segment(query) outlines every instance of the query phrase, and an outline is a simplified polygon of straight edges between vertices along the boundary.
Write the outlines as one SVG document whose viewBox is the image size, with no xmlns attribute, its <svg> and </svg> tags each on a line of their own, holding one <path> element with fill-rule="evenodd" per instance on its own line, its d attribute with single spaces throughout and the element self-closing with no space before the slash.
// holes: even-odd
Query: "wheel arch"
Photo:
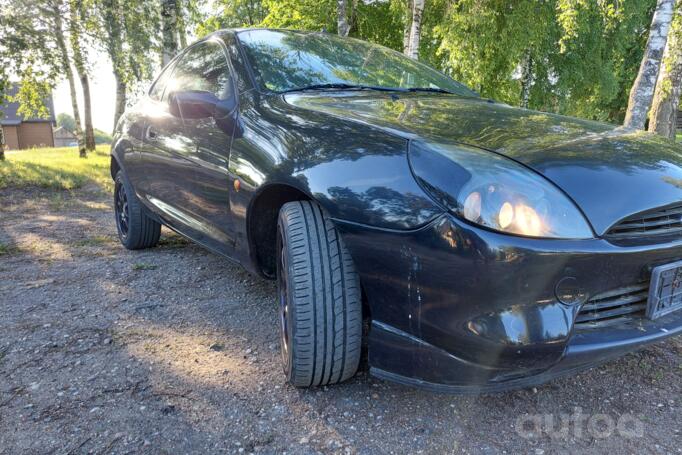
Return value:
<svg viewBox="0 0 682 455">
<path fill-rule="evenodd" d="M 119 139 L 112 143 L 110 153 L 111 160 L 110 163 L 110 172 L 111 176 L 114 181 L 119 170 L 123 170 L 125 174 L 124 159 L 126 151 L 130 146 L 129 142 L 124 140 Z"/>
<path fill-rule="evenodd" d="M 117 157 L 113 154 L 111 156 L 110 168 L 110 172 L 112 179 L 115 179 L 117 174 L 122 168 L 121 164 L 119 162 Z"/>
<path fill-rule="evenodd" d="M 318 202 L 306 192 L 295 186 L 287 183 L 270 183 L 261 188 L 253 198 L 249 206 L 247 214 L 247 234 L 251 258 L 258 273 L 267 278 L 273 279 L 275 275 L 275 244 L 279 211 L 284 204 L 295 201 L 311 201 Z"/>
<path fill-rule="evenodd" d="M 280 209 L 286 203 L 296 201 L 311 201 L 320 205 L 325 211 L 325 204 L 297 186 L 287 183 L 271 183 L 261 188 L 252 199 L 247 214 L 247 233 L 252 261 L 258 273 L 267 278 L 274 279 L 275 271 L 275 245 L 277 224 Z M 371 317 L 370 309 L 361 276 L 360 283 L 363 307 L 363 320 L 368 321 Z"/>
</svg>

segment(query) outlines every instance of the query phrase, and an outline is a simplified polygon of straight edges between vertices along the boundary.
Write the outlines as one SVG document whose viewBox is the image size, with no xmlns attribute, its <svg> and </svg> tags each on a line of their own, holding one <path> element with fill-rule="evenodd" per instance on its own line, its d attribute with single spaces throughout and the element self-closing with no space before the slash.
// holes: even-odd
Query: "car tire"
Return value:
<svg viewBox="0 0 682 455">
<path fill-rule="evenodd" d="M 119 240 L 124 247 L 130 250 L 135 250 L 153 247 L 157 245 L 159 241 L 161 229 L 160 223 L 149 217 L 123 172 L 118 170 L 115 178 L 114 195 L 114 204 L 115 218 Z"/>
<path fill-rule="evenodd" d="M 306 201 L 286 203 L 280 210 L 277 231 L 277 275 L 280 312 L 280 338 L 283 367 L 288 381 L 296 387 L 311 387 L 332 384 L 347 380 L 357 372 L 361 354 L 362 328 L 362 304 L 359 277 L 349 253 L 331 220 L 316 204 Z"/>
</svg>

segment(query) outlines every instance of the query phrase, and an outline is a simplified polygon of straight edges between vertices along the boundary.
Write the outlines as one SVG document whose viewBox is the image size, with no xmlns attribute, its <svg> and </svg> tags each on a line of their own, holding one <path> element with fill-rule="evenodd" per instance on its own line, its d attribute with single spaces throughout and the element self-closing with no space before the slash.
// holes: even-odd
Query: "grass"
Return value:
<svg viewBox="0 0 682 455">
<path fill-rule="evenodd" d="M 114 243 L 114 238 L 101 235 L 97 235 L 95 236 L 73 242 L 72 241 L 72 245 L 78 247 L 94 247 L 103 246 L 107 244 Z"/>
<path fill-rule="evenodd" d="M 1 242 L 0 243 L 0 257 L 18 253 L 19 252 L 19 248 L 13 245 L 8 244 Z"/>
<path fill-rule="evenodd" d="M 110 159 L 108 145 L 99 145 L 94 153 L 90 153 L 87 159 L 79 158 L 77 148 L 73 147 L 55 148 L 45 148 L 5 152 L 6 159 L 0 162 L 0 189 L 7 188 L 23 188 L 32 186 L 62 190 L 70 190 L 79 188 L 89 183 L 95 183 L 104 189 L 111 190 L 112 184 L 109 173 Z"/>
<path fill-rule="evenodd" d="M 158 268 L 158 266 L 156 265 L 144 263 L 137 263 L 132 266 L 132 269 L 136 271 L 147 270 L 154 270 Z"/>
<path fill-rule="evenodd" d="M 190 245 L 190 241 L 179 235 L 175 234 L 176 235 L 171 235 L 160 239 L 158 245 L 159 247 L 174 248 L 183 248 Z"/>
</svg>

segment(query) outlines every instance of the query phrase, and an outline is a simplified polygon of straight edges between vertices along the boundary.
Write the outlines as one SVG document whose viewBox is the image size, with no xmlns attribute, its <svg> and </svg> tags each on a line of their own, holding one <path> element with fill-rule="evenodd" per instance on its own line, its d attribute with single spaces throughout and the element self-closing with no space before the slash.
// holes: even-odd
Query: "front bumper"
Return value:
<svg viewBox="0 0 682 455">
<path fill-rule="evenodd" d="M 438 390 L 463 393 L 495 391 L 538 384 L 555 377 L 589 367 L 645 345 L 682 332 L 682 310 L 654 321 L 642 318 L 609 327 L 578 331 L 573 326 L 583 302 L 591 296 L 648 280 L 653 267 L 682 259 L 682 239 L 655 245 L 615 245 L 601 239 L 567 241 L 520 238 L 480 229 L 444 214 L 424 228 L 409 232 L 377 230 L 341 222 L 338 225 L 358 267 L 373 321 L 369 337 L 369 356 L 371 371 L 379 377 Z M 556 287 L 567 279 L 575 285 L 576 302 L 562 303 L 556 295 L 566 296 Z"/>
</svg>

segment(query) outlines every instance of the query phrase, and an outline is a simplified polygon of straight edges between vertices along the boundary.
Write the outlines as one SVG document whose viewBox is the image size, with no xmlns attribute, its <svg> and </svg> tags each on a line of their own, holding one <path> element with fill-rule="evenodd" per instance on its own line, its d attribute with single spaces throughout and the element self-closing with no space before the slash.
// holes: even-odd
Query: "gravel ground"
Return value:
<svg viewBox="0 0 682 455">
<path fill-rule="evenodd" d="M 142 252 L 128 252 L 117 244 L 109 197 L 92 187 L 69 194 L 42 190 L 6 190 L 0 196 L 0 242 L 9 245 L 0 258 L 0 454 L 41 453 L 453 453 L 682 453 L 682 340 L 673 339 L 576 376 L 556 381 L 535 389 L 474 397 L 438 395 L 380 381 L 362 372 L 345 384 L 313 390 L 298 390 L 286 384 L 280 368 L 274 284 L 258 278 L 164 230 L 161 246 Z"/>
</svg>

